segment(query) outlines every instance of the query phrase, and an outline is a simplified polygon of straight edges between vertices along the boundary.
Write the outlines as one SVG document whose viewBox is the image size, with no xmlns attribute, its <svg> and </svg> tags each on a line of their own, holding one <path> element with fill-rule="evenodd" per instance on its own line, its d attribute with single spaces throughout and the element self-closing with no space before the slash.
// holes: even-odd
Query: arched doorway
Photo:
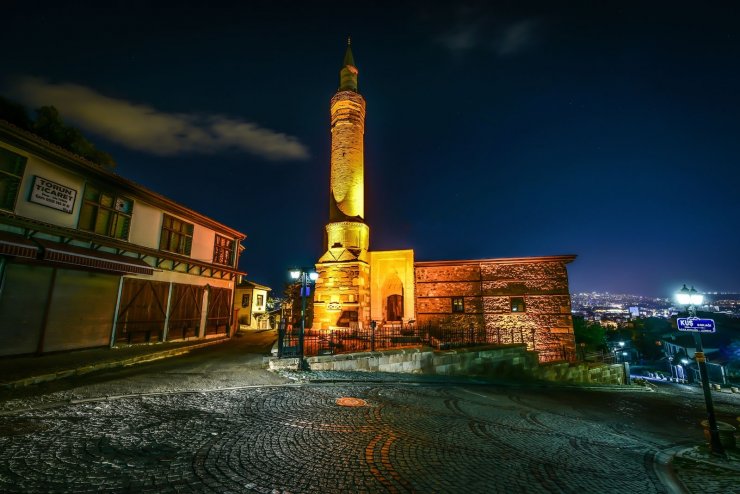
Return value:
<svg viewBox="0 0 740 494">
<path fill-rule="evenodd" d="M 396 273 L 390 273 L 385 280 L 381 293 L 383 302 L 383 312 L 384 320 L 388 322 L 397 322 L 402 321 L 404 315 L 403 288 L 402 282 Z"/>
<path fill-rule="evenodd" d="M 401 321 L 403 318 L 403 295 L 394 294 L 387 297 L 386 302 L 386 319 L 388 322 Z"/>
</svg>

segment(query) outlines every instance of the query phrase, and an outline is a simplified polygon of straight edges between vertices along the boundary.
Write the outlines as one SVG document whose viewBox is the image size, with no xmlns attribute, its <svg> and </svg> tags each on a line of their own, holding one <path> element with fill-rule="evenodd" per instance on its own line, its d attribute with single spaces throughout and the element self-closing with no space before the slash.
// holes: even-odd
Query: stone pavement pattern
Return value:
<svg viewBox="0 0 740 494">
<path fill-rule="evenodd" d="M 733 452 L 733 460 L 730 464 L 715 459 L 710 463 L 684 457 L 680 455 L 673 460 L 673 470 L 680 481 L 690 492 L 701 493 L 719 493 L 736 494 L 740 493 L 740 466 L 737 462 L 737 453 Z M 708 447 L 701 448 L 706 451 Z"/>
<path fill-rule="evenodd" d="M 126 397 L 113 400 L 90 401 L 8 414 L 0 420 L 0 492 L 400 492 L 519 492 L 656 493 L 665 491 L 653 471 L 651 459 L 658 446 L 618 426 L 589 419 L 575 410 L 547 406 L 547 400 L 490 386 L 388 385 L 366 383 L 258 388 Z M 367 407 L 342 407 L 335 400 L 349 396 L 366 400 Z"/>
</svg>

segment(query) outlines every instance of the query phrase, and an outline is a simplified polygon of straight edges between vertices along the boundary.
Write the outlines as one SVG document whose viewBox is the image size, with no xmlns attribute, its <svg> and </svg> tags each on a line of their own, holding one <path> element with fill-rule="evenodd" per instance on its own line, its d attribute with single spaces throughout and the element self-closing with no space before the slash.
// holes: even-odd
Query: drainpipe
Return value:
<svg viewBox="0 0 740 494">
<path fill-rule="evenodd" d="M 114 347 L 116 340 L 116 336 L 118 317 L 120 306 L 122 293 L 122 289 L 124 281 L 124 276 L 122 275 L 119 280 L 119 284 L 115 308 L 113 318 L 111 334 L 110 343 L 109 345 L 111 349 Z"/>
<path fill-rule="evenodd" d="M 173 283 L 170 281 L 169 286 L 168 295 L 163 333 L 162 340 L 163 342 L 167 341 L 169 325 L 170 315 L 171 303 L 173 288 Z"/>
<path fill-rule="evenodd" d="M 39 355 L 43 353 L 50 309 L 53 296 L 54 289 L 57 271 L 57 268 L 52 268 L 52 272 L 45 306 L 42 321 L 40 334 L 36 353 Z"/>
<path fill-rule="evenodd" d="M 2 296 L 3 289 L 4 285 L 5 276 L 6 258 L 5 256 L 0 256 L 0 296 Z"/>
</svg>

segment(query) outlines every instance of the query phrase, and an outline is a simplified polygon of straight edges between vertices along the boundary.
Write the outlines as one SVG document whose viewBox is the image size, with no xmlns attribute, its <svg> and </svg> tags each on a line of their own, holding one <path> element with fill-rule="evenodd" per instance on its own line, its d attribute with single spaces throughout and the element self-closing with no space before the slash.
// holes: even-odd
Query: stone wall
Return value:
<svg viewBox="0 0 740 494">
<path fill-rule="evenodd" d="M 483 333 L 487 341 L 498 344 L 525 343 L 528 349 L 537 352 L 541 362 L 575 358 L 575 349 L 566 264 L 573 260 L 575 256 L 552 256 L 550 257 L 430 262 L 417 262 L 415 266 L 417 321 L 421 324 L 473 328 L 478 334 Z M 453 312 L 452 300 L 459 297 L 463 299 L 463 312 Z M 514 310 L 515 297 L 523 300 L 523 310 Z"/>
<path fill-rule="evenodd" d="M 342 325 L 347 326 L 341 319 L 346 318 L 349 312 L 357 312 L 357 321 L 363 328 L 370 324 L 370 269 L 368 263 L 358 261 L 349 262 L 319 264 L 315 265 L 320 278 L 316 279 L 314 298 L 314 310 L 313 329 L 328 329 Z"/>
<path fill-rule="evenodd" d="M 436 352 L 418 348 L 312 357 L 306 359 L 309 368 L 313 371 L 381 372 L 460 376 L 481 376 L 499 378 L 525 379 L 578 384 L 624 384 L 624 368 L 618 364 L 570 363 L 564 362 L 540 364 L 535 353 L 528 351 L 525 345 L 512 345 L 501 347 L 485 347 Z"/>
<path fill-rule="evenodd" d="M 330 107 L 331 121 L 331 162 L 330 185 L 330 221 L 340 221 L 346 219 L 364 218 L 364 146 L 363 141 L 365 113 L 366 107 L 364 97 L 353 91 L 340 91 L 333 96 Z"/>
</svg>

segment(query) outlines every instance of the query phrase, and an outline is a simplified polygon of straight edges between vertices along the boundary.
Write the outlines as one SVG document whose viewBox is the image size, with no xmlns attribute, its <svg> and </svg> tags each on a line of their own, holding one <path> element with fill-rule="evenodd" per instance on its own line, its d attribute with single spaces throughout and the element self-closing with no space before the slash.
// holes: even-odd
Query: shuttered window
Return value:
<svg viewBox="0 0 740 494">
<path fill-rule="evenodd" d="M 0 209 L 10 210 L 14 209 L 21 181 L 25 167 L 26 158 L 0 147 Z"/>
<path fill-rule="evenodd" d="M 117 194 L 103 190 L 95 186 L 88 184 L 85 188 L 78 224 L 79 229 L 122 240 L 127 240 L 129 234 L 133 204 L 132 200 Z"/>
<path fill-rule="evenodd" d="M 165 214 L 163 220 L 160 242 L 160 250 L 163 250 L 184 255 L 190 255 L 192 246 L 192 241 L 194 225 Z"/>
<path fill-rule="evenodd" d="M 217 234 L 215 236 L 214 251 L 213 262 L 218 264 L 231 266 L 233 261 L 234 241 Z"/>
</svg>

